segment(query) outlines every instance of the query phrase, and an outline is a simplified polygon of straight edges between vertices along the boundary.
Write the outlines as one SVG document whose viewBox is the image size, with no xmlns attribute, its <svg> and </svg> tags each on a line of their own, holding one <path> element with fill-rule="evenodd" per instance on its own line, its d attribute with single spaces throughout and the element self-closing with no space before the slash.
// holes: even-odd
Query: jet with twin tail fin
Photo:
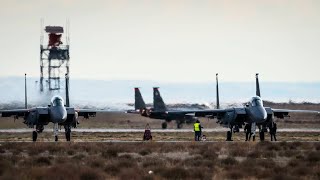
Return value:
<svg viewBox="0 0 320 180">
<path fill-rule="evenodd" d="M 196 111 L 183 111 L 184 114 L 194 114 L 195 117 L 207 117 L 212 119 L 216 118 L 219 124 L 230 129 L 227 133 L 227 141 L 232 141 L 232 132 L 239 132 L 239 128 L 242 128 L 243 123 L 247 123 L 251 124 L 251 133 L 255 133 L 257 126 L 259 130 L 260 141 L 265 141 L 264 133 L 267 132 L 267 126 L 274 121 L 274 117 L 282 119 L 289 117 L 289 113 L 310 113 L 319 114 L 320 111 L 304 110 L 279 109 L 275 109 L 270 107 L 264 107 L 261 97 L 258 73 L 256 75 L 256 96 L 252 97 L 250 101 L 243 107 L 237 107 L 222 109 L 220 109 L 219 98 L 218 73 L 216 76 L 216 105 L 217 109 L 202 110 Z M 167 111 L 168 115 L 173 115 L 177 114 L 181 115 L 183 113 L 180 111 Z"/>
<path fill-rule="evenodd" d="M 9 117 L 13 116 L 16 119 L 23 116 L 24 122 L 29 128 L 33 128 L 32 137 L 32 141 L 37 141 L 38 133 L 42 133 L 44 129 L 44 126 L 49 124 L 51 121 L 54 125 L 53 132 L 54 130 L 55 141 L 58 141 L 58 134 L 59 126 L 64 126 L 65 132 L 66 141 L 70 141 L 71 137 L 71 127 L 76 128 L 79 123 L 78 118 L 81 116 L 87 119 L 90 117 L 94 117 L 98 111 L 101 112 L 105 112 L 102 110 L 78 109 L 70 107 L 69 98 L 69 78 L 66 73 L 66 104 L 61 96 L 53 96 L 50 103 L 47 107 L 40 107 L 28 108 L 27 99 L 27 88 L 26 83 L 27 81 L 25 73 L 25 108 L 23 109 L 0 110 L 1 117 Z"/>
<path fill-rule="evenodd" d="M 176 111 L 176 113 L 174 114 L 168 114 L 167 112 L 168 110 L 160 94 L 159 89 L 158 87 L 154 87 L 153 90 L 153 107 L 151 108 L 147 108 L 140 91 L 139 88 L 134 88 L 135 94 L 135 110 L 127 111 L 127 113 L 139 113 L 143 116 L 148 117 L 152 119 L 157 119 L 164 120 L 166 121 L 162 123 L 162 128 L 165 129 L 167 128 L 167 122 L 176 121 L 177 125 L 177 128 L 181 128 L 184 123 L 194 123 L 197 119 L 196 117 L 186 114 L 181 111 L 183 113 L 179 114 L 180 111 Z"/>
</svg>

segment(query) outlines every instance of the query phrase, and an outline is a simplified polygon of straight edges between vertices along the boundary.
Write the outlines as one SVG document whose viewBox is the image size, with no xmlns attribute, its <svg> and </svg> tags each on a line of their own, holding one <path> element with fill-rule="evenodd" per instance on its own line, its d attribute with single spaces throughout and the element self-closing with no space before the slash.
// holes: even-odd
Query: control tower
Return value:
<svg viewBox="0 0 320 180">
<path fill-rule="evenodd" d="M 60 80 L 63 80 L 65 74 L 69 74 L 69 63 L 70 59 L 69 52 L 69 29 L 67 23 L 66 32 L 62 26 L 47 26 L 44 28 L 42 24 L 41 27 L 40 48 L 40 92 L 49 91 L 59 91 L 61 87 L 60 86 Z M 62 40 L 63 36 L 65 36 L 65 41 Z M 43 35 L 46 34 L 46 37 Z"/>
</svg>

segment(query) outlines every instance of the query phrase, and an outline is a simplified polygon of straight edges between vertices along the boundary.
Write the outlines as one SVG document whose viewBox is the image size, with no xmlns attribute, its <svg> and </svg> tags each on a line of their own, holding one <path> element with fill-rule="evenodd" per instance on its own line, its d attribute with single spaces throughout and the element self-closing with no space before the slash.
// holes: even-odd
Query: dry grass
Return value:
<svg viewBox="0 0 320 180">
<path fill-rule="evenodd" d="M 224 143 L 226 142 L 206 143 L 143 143 L 43 143 L 2 143 L 0 146 L 0 179 L 280 179 L 320 179 L 320 162 L 319 143 L 295 142 L 274 143 L 266 142 L 262 143 L 242 142 Z M 75 151 L 72 153 L 68 152 L 71 148 Z M 147 173 L 151 170 L 152 174 Z"/>
<path fill-rule="evenodd" d="M 72 132 L 71 141 L 76 142 L 106 141 L 112 141 L 116 140 L 121 141 L 142 141 L 143 132 L 108 132 L 104 133 L 100 132 L 92 132 L 94 133 L 86 132 Z M 277 137 L 278 141 L 320 141 L 320 132 L 278 132 Z M 193 141 L 194 137 L 194 132 L 152 132 L 153 141 Z M 29 133 L 0 133 L 0 141 L 6 141 L 10 142 L 21 141 L 32 141 L 31 134 L 32 136 L 31 129 Z M 226 132 L 203 132 L 207 137 L 207 141 L 226 141 Z M 54 141 L 54 137 L 52 132 L 44 132 L 38 135 L 38 141 L 45 142 L 50 142 Z M 233 134 L 233 141 L 245 141 L 245 134 L 242 132 Z M 66 141 L 65 138 L 64 133 L 59 133 L 59 141 Z M 269 132 L 265 134 L 266 141 L 270 141 L 270 137 Z M 69 148 L 68 153 L 72 154 L 75 153 L 75 150 Z M 59 151 L 59 149 L 52 148 L 50 151 Z M 276 147 L 270 146 L 271 149 Z M 317 148 L 320 149 L 320 146 Z"/>
</svg>

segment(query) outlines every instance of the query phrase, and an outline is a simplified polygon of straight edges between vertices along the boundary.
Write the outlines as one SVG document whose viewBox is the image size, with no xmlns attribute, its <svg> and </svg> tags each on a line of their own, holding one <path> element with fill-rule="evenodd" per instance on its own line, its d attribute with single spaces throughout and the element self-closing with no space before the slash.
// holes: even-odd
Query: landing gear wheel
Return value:
<svg viewBox="0 0 320 180">
<path fill-rule="evenodd" d="M 177 123 L 177 129 L 181 129 L 183 125 L 182 123 Z"/>
<path fill-rule="evenodd" d="M 164 122 L 162 124 L 162 129 L 166 129 L 167 128 L 167 124 L 168 123 Z"/>
<path fill-rule="evenodd" d="M 232 141 L 232 131 L 228 131 L 227 133 L 227 137 L 226 141 Z"/>
<path fill-rule="evenodd" d="M 66 131 L 65 136 L 66 134 L 66 140 L 69 141 L 70 141 L 71 137 L 71 132 L 70 131 Z"/>
<path fill-rule="evenodd" d="M 39 134 L 35 131 L 33 131 L 32 136 L 33 141 L 34 143 L 37 139 L 37 134 Z"/>
<path fill-rule="evenodd" d="M 259 134 L 260 138 L 260 141 L 264 141 L 265 140 L 265 136 L 263 135 L 265 135 L 263 131 L 262 130 Z"/>
<path fill-rule="evenodd" d="M 59 141 L 58 140 L 58 136 L 55 136 L 55 142 Z"/>
</svg>

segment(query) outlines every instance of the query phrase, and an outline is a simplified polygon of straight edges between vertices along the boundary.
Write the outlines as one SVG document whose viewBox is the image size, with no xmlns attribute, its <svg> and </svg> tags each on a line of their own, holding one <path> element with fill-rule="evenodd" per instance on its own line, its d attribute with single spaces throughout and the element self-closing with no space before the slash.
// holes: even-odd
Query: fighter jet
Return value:
<svg viewBox="0 0 320 180">
<path fill-rule="evenodd" d="M 20 117 L 24 117 L 24 122 L 29 128 L 33 128 L 32 136 L 32 140 L 36 142 L 39 133 L 43 132 L 45 124 L 46 126 L 51 121 L 54 125 L 53 132 L 54 130 L 55 141 L 58 141 L 58 126 L 64 126 L 65 130 L 65 136 L 67 141 L 70 141 L 71 137 L 71 127 L 77 128 L 78 122 L 78 117 L 82 116 L 85 118 L 94 117 L 97 111 L 93 110 L 85 109 L 76 109 L 72 107 L 69 107 L 69 95 L 68 88 L 69 84 L 68 83 L 69 79 L 66 74 L 66 105 L 64 102 L 63 98 L 59 96 L 52 97 L 49 107 L 43 107 L 27 108 L 27 100 L 26 77 L 25 73 L 25 109 L 0 110 L 2 117 L 8 117 L 13 116 L 16 120 Z"/>
<path fill-rule="evenodd" d="M 134 88 L 135 94 L 135 110 L 133 111 L 127 111 L 127 113 L 139 113 L 143 116 L 148 117 L 152 119 L 157 119 L 164 120 L 166 121 L 162 123 L 162 128 L 166 130 L 167 124 L 167 122 L 172 122 L 170 121 L 175 120 L 177 124 L 177 128 L 181 128 L 184 122 L 185 123 L 192 123 L 196 121 L 198 119 L 193 116 L 187 115 L 182 113 L 182 114 L 177 113 L 170 115 L 166 113 L 168 109 L 167 108 L 160 94 L 159 89 L 158 87 L 154 87 L 153 90 L 153 108 L 147 108 L 140 92 L 139 88 Z"/>
<path fill-rule="evenodd" d="M 177 128 L 182 128 L 182 127 L 184 123 L 191 124 L 189 123 L 194 123 L 197 119 L 194 115 L 186 114 L 185 115 L 184 111 L 175 111 L 175 113 L 173 114 L 168 114 L 167 112 L 169 111 L 164 102 L 163 99 L 160 94 L 159 89 L 158 87 L 154 87 L 153 90 L 153 101 L 154 107 L 152 111 L 150 113 L 150 117 L 161 119 L 163 119 L 167 122 L 164 122 L 164 124 L 173 120 L 175 120 L 177 125 Z"/>
<path fill-rule="evenodd" d="M 288 117 L 289 113 L 295 112 L 300 113 L 312 113 L 319 114 L 320 111 L 302 110 L 278 109 L 267 107 L 263 107 L 263 102 L 261 98 L 258 74 L 257 72 L 256 77 L 256 96 L 252 97 L 249 103 L 244 106 L 246 107 L 236 107 L 232 108 L 220 109 L 219 98 L 218 75 L 216 73 L 216 87 L 217 109 L 204 110 L 196 111 L 184 111 L 184 114 L 194 114 L 195 117 L 207 117 L 212 119 L 217 118 L 217 123 L 221 124 L 221 125 L 230 129 L 227 133 L 227 141 L 232 141 L 232 132 L 239 132 L 239 128 L 241 128 L 244 123 L 250 123 L 252 127 L 251 130 L 254 134 L 257 126 L 259 129 L 260 140 L 263 141 L 264 139 L 264 133 L 267 131 L 266 126 L 273 121 L 275 117 L 282 119 L 285 117 Z M 181 115 L 181 111 L 167 111 L 167 115 L 173 115 L 177 114 Z"/>
</svg>

